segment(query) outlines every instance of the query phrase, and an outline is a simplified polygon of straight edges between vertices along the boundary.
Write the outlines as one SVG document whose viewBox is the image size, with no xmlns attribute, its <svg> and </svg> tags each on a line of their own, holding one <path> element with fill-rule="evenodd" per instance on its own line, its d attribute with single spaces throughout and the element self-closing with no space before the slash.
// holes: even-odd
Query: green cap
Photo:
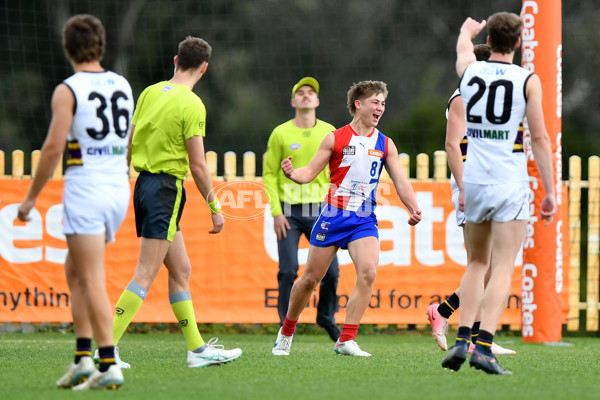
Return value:
<svg viewBox="0 0 600 400">
<path fill-rule="evenodd" d="M 319 84 L 317 80 L 315 78 L 311 77 L 304 77 L 293 86 L 292 93 L 292 99 L 299 88 L 306 85 L 312 87 L 318 96 L 319 92 Z"/>
</svg>

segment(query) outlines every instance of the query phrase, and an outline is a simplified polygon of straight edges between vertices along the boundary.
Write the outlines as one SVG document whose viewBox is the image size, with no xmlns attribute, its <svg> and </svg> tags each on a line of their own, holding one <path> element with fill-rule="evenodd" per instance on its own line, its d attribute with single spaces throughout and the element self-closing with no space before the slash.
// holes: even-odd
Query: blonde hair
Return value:
<svg viewBox="0 0 600 400">
<path fill-rule="evenodd" d="M 356 111 L 355 100 L 362 100 L 370 97 L 375 94 L 383 94 L 385 99 L 387 98 L 388 92 L 386 83 L 379 81 L 372 81 L 361 81 L 352 85 L 347 94 L 347 106 L 351 116 L 354 116 Z"/>
</svg>

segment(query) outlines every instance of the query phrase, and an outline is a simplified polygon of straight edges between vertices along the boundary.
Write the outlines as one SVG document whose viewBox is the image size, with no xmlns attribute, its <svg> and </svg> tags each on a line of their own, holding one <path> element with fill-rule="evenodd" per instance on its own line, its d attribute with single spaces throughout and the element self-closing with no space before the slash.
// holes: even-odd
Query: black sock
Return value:
<svg viewBox="0 0 600 400">
<path fill-rule="evenodd" d="M 480 330 L 479 335 L 477 340 L 477 344 L 481 345 L 482 348 L 488 352 L 491 353 L 491 347 L 493 342 L 494 334 L 484 330 Z"/>
<path fill-rule="evenodd" d="M 106 372 L 111 365 L 116 364 L 115 359 L 115 346 L 107 346 L 98 348 L 99 356 L 99 361 L 98 370 L 101 372 Z"/>
<path fill-rule="evenodd" d="M 471 330 L 471 341 L 472 343 L 476 343 L 478 338 L 480 327 L 480 321 L 478 321 L 474 323 Z"/>
<path fill-rule="evenodd" d="M 471 334 L 471 327 L 459 326 L 457 335 L 457 339 L 456 343 L 464 342 L 468 345 L 470 340 Z"/>
<path fill-rule="evenodd" d="M 81 357 L 86 356 L 87 356 L 91 357 L 92 355 L 91 349 L 92 339 L 90 338 L 76 338 L 76 352 L 74 362 L 76 364 L 80 361 Z"/>
<path fill-rule="evenodd" d="M 459 297 L 454 293 L 450 296 L 443 302 L 438 306 L 438 313 L 443 317 L 447 319 L 459 308 Z"/>
</svg>

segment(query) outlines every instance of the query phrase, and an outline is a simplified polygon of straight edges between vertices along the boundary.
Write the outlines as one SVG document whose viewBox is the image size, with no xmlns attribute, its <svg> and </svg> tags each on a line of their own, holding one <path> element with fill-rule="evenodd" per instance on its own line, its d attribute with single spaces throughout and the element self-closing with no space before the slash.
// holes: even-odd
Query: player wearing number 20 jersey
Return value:
<svg viewBox="0 0 600 400">
<path fill-rule="evenodd" d="M 76 73 L 64 81 L 74 95 L 75 101 L 75 107 L 72 125 L 67 135 L 69 156 L 65 176 L 66 181 L 77 179 L 87 180 L 91 178 L 95 180 L 105 180 L 113 182 L 117 179 L 128 181 L 127 151 L 130 123 L 134 107 L 132 91 L 128 81 L 123 77 L 113 72 L 108 71 L 100 72 L 82 72 Z"/>
<path fill-rule="evenodd" d="M 466 157 L 463 182 L 479 184 L 497 184 L 524 181 L 528 179 L 525 153 L 513 153 L 515 141 L 519 132 L 519 126 L 525 117 L 526 105 L 525 86 L 532 73 L 514 64 L 479 61 L 471 64 L 466 69 L 460 83 L 460 92 L 464 102 L 466 122 L 466 134 L 468 138 L 468 157 Z"/>
</svg>

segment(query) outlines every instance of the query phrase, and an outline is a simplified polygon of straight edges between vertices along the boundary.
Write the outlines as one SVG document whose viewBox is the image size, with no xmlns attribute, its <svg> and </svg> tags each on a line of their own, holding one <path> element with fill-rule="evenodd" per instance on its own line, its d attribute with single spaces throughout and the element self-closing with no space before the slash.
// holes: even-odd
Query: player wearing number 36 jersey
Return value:
<svg viewBox="0 0 600 400">
<path fill-rule="evenodd" d="M 129 133 L 129 123 L 133 113 L 134 104 L 131 87 L 125 78 L 111 71 L 94 72 L 80 71 L 65 80 L 64 84 L 71 90 L 75 98 L 75 109 L 72 125 L 67 136 L 69 157 L 67 161 L 68 167 L 65 174 L 65 180 L 81 178 L 89 179 L 89 175 L 93 175 L 95 180 L 107 180 L 114 181 L 115 176 L 121 180 L 128 182 L 128 168 L 126 159 Z M 80 166 L 83 168 L 71 168 L 71 166 Z"/>
<path fill-rule="evenodd" d="M 127 159 L 127 149 L 129 137 L 130 121 L 133 114 L 133 98 L 130 85 L 124 77 L 109 71 L 84 71 L 77 72 L 63 82 L 74 95 L 75 107 L 72 124 L 67 136 L 68 157 L 63 198 L 64 210 L 64 217 L 63 221 L 65 234 L 93 234 L 105 232 L 107 241 L 112 241 L 127 212 L 130 193 Z"/>
<path fill-rule="evenodd" d="M 63 26 L 63 46 L 75 73 L 56 87 L 52 99 L 52 118 L 41 153 L 39 163 L 27 195 L 18 210 L 18 218 L 24 221 L 31 221 L 30 213 L 42 189 L 61 160 L 66 143 L 69 151 L 65 176 L 63 199 L 63 227 L 68 249 L 65 264 L 66 279 L 71 293 L 71 308 L 76 338 L 75 358 L 68 368 L 67 373 L 55 383 L 59 387 L 77 390 L 98 389 L 118 389 L 124 382 L 112 336 L 111 306 L 106 290 L 104 260 L 104 253 L 107 242 L 112 242 L 127 212 L 130 193 L 127 162 L 127 148 L 133 104 L 131 87 L 125 78 L 103 68 L 101 64 L 105 48 L 105 31 L 100 20 L 93 16 L 84 14 L 71 17 Z M 98 347 L 98 369 L 96 369 L 91 356 L 92 337 Z"/>
</svg>

